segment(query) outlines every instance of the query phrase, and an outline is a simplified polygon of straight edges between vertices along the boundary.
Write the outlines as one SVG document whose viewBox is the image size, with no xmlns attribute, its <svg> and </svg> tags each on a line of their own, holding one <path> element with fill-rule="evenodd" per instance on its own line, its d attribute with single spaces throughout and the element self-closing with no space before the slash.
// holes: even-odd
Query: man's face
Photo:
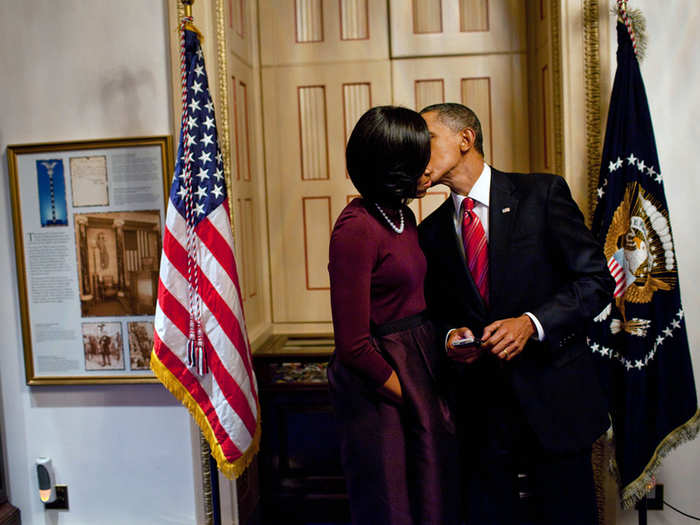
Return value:
<svg viewBox="0 0 700 525">
<path fill-rule="evenodd" d="M 460 149 L 460 145 L 462 138 L 460 133 L 454 131 L 440 121 L 436 111 L 421 114 L 426 122 L 431 135 L 431 155 L 430 160 L 426 169 L 433 185 L 440 183 L 449 185 L 451 171 L 459 162 L 462 157 L 462 153 Z"/>
</svg>

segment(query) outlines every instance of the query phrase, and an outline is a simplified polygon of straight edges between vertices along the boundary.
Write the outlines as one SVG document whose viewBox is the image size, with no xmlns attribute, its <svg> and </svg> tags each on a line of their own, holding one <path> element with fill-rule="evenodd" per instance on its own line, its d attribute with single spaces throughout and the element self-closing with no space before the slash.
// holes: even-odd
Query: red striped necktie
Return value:
<svg viewBox="0 0 700 525">
<path fill-rule="evenodd" d="M 462 237 L 466 260 L 473 278 L 475 284 L 486 305 L 488 305 L 488 247 L 485 232 L 481 222 L 477 215 L 473 210 L 475 202 L 472 198 L 467 197 L 463 200 Z"/>
</svg>

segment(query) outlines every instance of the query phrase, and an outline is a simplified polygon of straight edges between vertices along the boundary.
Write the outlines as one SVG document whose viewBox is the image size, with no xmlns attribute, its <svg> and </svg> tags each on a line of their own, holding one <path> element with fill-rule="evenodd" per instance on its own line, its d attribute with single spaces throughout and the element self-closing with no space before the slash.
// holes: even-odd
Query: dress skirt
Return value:
<svg viewBox="0 0 700 525">
<path fill-rule="evenodd" d="M 444 393 L 442 344 L 437 341 L 432 325 L 422 314 L 372 328 L 373 343 L 397 374 L 402 388 L 403 401 L 398 403 L 381 394 L 362 377 L 332 356 L 328 370 L 331 397 L 340 431 L 341 459 L 347 483 L 353 523 L 359 525 L 448 525 L 459 523 L 459 466 L 455 426 Z"/>
</svg>

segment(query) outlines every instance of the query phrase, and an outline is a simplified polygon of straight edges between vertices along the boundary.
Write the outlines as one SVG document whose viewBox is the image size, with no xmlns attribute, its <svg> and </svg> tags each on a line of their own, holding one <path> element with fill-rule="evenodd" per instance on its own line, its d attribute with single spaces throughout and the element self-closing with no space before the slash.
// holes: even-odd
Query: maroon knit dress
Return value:
<svg viewBox="0 0 700 525">
<path fill-rule="evenodd" d="M 328 372 L 331 396 L 340 430 L 342 462 L 349 491 L 353 522 L 358 525 L 413 525 L 458 523 L 458 463 L 454 425 L 442 393 L 443 347 L 425 316 L 424 283 L 426 263 L 418 242 L 415 217 L 409 208 L 402 207 L 406 227 L 401 234 L 396 233 L 375 207 L 362 199 L 354 199 L 343 211 L 336 222 L 331 238 L 329 266 L 332 308 L 336 347 Z M 394 370 L 402 386 L 403 400 L 397 404 L 378 390 Z M 396 226 L 400 223 L 398 210 L 384 210 Z"/>
</svg>

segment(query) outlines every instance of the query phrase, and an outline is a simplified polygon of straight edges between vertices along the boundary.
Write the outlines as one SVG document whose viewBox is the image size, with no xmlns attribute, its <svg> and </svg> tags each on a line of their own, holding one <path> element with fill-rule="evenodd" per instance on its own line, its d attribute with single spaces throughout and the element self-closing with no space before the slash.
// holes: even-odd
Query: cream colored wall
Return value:
<svg viewBox="0 0 700 525">
<path fill-rule="evenodd" d="M 196 522 L 195 486 L 190 418 L 186 410 L 159 384 L 28 387 L 25 381 L 9 193 L 6 146 L 11 144 L 169 134 L 171 127 L 167 36 L 166 3 L 162 0 L 123 0 L 119 2 L 24 0 L 20 2 L 0 2 L 0 152 L 0 290 L 0 334 L 0 419 L 2 423 L 2 442 L 10 501 L 21 510 L 23 524 L 142 524 L 167 523 L 191 524 Z M 43 454 L 52 458 L 58 484 L 68 484 L 70 511 L 45 511 L 37 495 L 35 459 Z"/>
</svg>

